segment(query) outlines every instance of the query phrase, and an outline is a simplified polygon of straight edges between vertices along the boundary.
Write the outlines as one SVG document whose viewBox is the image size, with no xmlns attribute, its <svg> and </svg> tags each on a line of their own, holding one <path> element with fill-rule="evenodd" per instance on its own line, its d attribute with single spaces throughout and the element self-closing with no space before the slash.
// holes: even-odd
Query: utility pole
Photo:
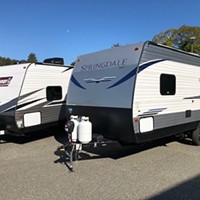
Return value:
<svg viewBox="0 0 200 200">
<path fill-rule="evenodd" d="M 190 37 L 191 49 L 192 54 L 193 52 L 194 48 L 193 50 L 194 46 L 194 42 L 196 38 L 197 37 L 194 36 Z"/>
</svg>

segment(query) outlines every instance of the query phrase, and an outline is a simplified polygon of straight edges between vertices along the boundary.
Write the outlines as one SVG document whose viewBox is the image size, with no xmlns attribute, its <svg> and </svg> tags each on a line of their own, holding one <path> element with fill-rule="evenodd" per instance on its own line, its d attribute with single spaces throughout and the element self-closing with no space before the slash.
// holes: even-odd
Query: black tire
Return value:
<svg viewBox="0 0 200 200">
<path fill-rule="evenodd" d="M 199 146 L 200 144 L 200 129 L 198 128 L 196 129 L 192 132 L 192 140 L 195 145 Z"/>
</svg>

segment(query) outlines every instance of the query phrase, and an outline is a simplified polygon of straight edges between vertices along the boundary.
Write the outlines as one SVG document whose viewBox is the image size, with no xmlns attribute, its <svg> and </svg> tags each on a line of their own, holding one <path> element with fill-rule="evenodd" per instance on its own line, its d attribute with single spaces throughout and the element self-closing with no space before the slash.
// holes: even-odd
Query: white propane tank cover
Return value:
<svg viewBox="0 0 200 200">
<path fill-rule="evenodd" d="M 85 120 L 89 120 L 89 117 L 83 116 L 82 115 L 81 120 L 87 121 Z"/>
<path fill-rule="evenodd" d="M 79 116 L 72 115 L 71 114 L 70 119 L 77 119 L 78 117 Z"/>
<path fill-rule="evenodd" d="M 78 126 L 78 139 L 81 143 L 85 144 L 89 143 L 92 139 L 92 124 L 89 120 L 89 117 L 82 116 L 81 119 L 81 121 Z"/>
<path fill-rule="evenodd" d="M 70 119 L 74 124 L 74 128 L 72 132 L 71 139 L 74 143 L 75 142 L 77 141 L 77 132 L 78 128 L 77 130 L 79 124 L 78 120 L 78 116 L 71 115 L 70 118 Z"/>
</svg>

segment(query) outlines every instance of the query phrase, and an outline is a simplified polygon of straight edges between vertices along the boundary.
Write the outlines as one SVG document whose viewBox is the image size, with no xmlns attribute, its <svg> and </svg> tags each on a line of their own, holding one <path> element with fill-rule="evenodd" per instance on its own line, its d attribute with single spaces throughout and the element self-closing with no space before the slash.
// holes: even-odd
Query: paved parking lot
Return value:
<svg viewBox="0 0 200 200">
<path fill-rule="evenodd" d="M 63 200 L 67 199 L 72 200 L 84 199 L 91 200 L 97 199 L 116 200 L 139 200 L 148 199 L 155 200 L 160 199 L 164 200 L 175 199 L 200 199 L 200 147 L 192 146 L 190 142 L 182 143 L 176 141 L 171 138 L 150 143 L 129 147 L 122 147 L 115 145 L 109 148 L 102 148 L 88 152 L 84 152 L 80 155 L 85 159 L 74 163 L 75 172 L 71 174 L 63 161 L 61 153 L 57 150 L 66 140 L 66 136 L 61 129 L 55 128 L 54 129 L 46 130 L 39 132 L 27 139 L 17 138 L 9 136 L 0 138 L 6 140 L 0 143 L 0 196 L 1 200 L 52 200 L 56 199 Z"/>
</svg>

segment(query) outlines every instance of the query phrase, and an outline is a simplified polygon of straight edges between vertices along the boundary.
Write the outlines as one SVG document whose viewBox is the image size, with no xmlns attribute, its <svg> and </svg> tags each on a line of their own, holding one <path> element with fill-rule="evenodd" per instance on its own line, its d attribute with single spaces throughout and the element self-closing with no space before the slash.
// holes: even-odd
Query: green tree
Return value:
<svg viewBox="0 0 200 200">
<path fill-rule="evenodd" d="M 17 61 L 17 60 L 3 57 L 0 57 L 0 66 L 9 65 L 15 64 Z"/>
<path fill-rule="evenodd" d="M 192 52 L 200 54 L 200 27 L 194 26 L 188 26 L 184 25 L 177 29 L 169 29 L 166 31 L 158 34 L 153 38 L 153 42 L 159 43 L 172 47 L 178 48 L 180 49 L 188 52 Z"/>
<path fill-rule="evenodd" d="M 120 47 L 120 44 L 118 43 L 114 44 L 111 46 L 111 48 Z"/>
<path fill-rule="evenodd" d="M 77 61 L 73 61 L 70 65 L 74 67 L 76 62 Z"/>
<path fill-rule="evenodd" d="M 27 62 L 31 62 L 32 63 L 37 62 L 37 59 L 35 53 L 30 53 L 28 57 Z"/>
</svg>

